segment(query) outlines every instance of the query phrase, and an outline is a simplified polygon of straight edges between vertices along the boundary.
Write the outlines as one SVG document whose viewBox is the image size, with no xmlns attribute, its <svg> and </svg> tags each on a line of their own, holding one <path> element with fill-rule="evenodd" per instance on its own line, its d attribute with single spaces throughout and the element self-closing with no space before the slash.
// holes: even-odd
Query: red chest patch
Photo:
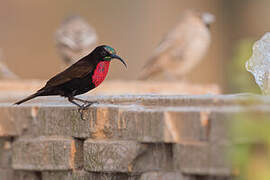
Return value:
<svg viewBox="0 0 270 180">
<path fill-rule="evenodd" d="M 99 62 L 93 74 L 92 79 L 93 82 L 95 86 L 96 87 L 102 83 L 106 76 L 107 75 L 110 63 L 110 61 L 103 61 Z"/>
</svg>

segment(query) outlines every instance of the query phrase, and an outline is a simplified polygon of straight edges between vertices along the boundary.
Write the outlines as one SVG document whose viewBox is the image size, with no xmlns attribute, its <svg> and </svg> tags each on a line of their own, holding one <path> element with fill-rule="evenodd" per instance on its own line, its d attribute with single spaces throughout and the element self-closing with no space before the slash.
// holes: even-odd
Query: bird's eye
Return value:
<svg viewBox="0 0 270 180">
<path fill-rule="evenodd" d="M 108 46 L 106 46 L 105 49 L 109 54 L 116 54 L 115 50 L 112 48 Z"/>
</svg>

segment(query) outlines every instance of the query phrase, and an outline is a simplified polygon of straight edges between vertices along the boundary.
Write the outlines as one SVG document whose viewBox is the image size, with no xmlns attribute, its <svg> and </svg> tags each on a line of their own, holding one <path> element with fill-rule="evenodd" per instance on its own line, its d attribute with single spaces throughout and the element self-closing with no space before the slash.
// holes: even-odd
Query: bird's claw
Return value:
<svg viewBox="0 0 270 180">
<path fill-rule="evenodd" d="M 82 120 L 85 120 L 83 116 L 83 111 L 88 109 L 92 104 L 97 103 L 97 101 L 93 101 L 95 102 L 87 102 L 83 104 L 78 108 L 78 113 L 79 111 Z"/>
</svg>

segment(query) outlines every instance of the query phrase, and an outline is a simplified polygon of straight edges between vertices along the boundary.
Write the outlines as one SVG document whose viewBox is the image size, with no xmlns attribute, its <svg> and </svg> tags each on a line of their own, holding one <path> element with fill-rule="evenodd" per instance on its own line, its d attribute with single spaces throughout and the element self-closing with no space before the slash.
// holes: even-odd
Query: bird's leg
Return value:
<svg viewBox="0 0 270 180">
<path fill-rule="evenodd" d="M 73 97 L 73 99 L 79 101 L 83 103 L 82 108 L 82 109 L 86 109 L 94 103 L 97 103 L 97 101 L 89 101 L 77 98 Z"/>
<path fill-rule="evenodd" d="M 79 107 L 78 111 L 80 114 L 82 120 L 85 120 L 83 116 L 83 111 L 85 110 L 94 103 L 97 103 L 94 101 L 95 102 L 88 101 L 73 97 L 73 96 L 69 97 L 68 98 L 69 102 L 70 102 L 74 104 Z M 82 102 L 84 103 L 81 105 L 74 101 L 76 100 Z"/>
<path fill-rule="evenodd" d="M 83 106 L 85 105 L 81 105 L 74 101 L 74 97 L 68 97 L 68 101 L 74 104 L 79 107 L 78 110 L 78 111 L 80 114 L 82 120 L 85 120 L 83 116 L 83 111 L 85 107 Z"/>
<path fill-rule="evenodd" d="M 68 97 L 68 101 L 75 105 L 79 107 L 79 109 L 83 108 L 83 105 L 81 105 L 74 101 L 74 97 Z"/>
<path fill-rule="evenodd" d="M 90 103 L 91 101 L 84 100 L 79 98 L 73 97 L 73 99 L 84 103 Z"/>
</svg>

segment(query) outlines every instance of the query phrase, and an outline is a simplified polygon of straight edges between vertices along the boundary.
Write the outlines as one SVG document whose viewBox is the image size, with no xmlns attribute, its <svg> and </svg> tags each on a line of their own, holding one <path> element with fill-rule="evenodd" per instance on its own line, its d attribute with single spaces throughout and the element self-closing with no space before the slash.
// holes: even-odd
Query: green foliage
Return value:
<svg viewBox="0 0 270 180">
<path fill-rule="evenodd" d="M 270 118 L 266 114 L 258 113 L 245 114 L 235 117 L 232 129 L 232 133 L 234 141 L 234 145 L 232 150 L 231 155 L 233 162 L 233 168 L 237 175 L 237 180 L 263 180 L 270 179 L 270 135 L 269 131 L 270 123 Z"/>
<path fill-rule="evenodd" d="M 229 90 L 229 92 L 236 93 L 248 92 L 253 93 L 260 93 L 260 89 L 259 88 L 255 82 L 253 75 L 246 70 L 245 68 L 245 64 L 252 54 L 252 46 L 255 41 L 250 39 L 246 39 L 238 42 L 235 47 L 234 50 L 232 59 L 228 64 L 226 71 Z"/>
</svg>

